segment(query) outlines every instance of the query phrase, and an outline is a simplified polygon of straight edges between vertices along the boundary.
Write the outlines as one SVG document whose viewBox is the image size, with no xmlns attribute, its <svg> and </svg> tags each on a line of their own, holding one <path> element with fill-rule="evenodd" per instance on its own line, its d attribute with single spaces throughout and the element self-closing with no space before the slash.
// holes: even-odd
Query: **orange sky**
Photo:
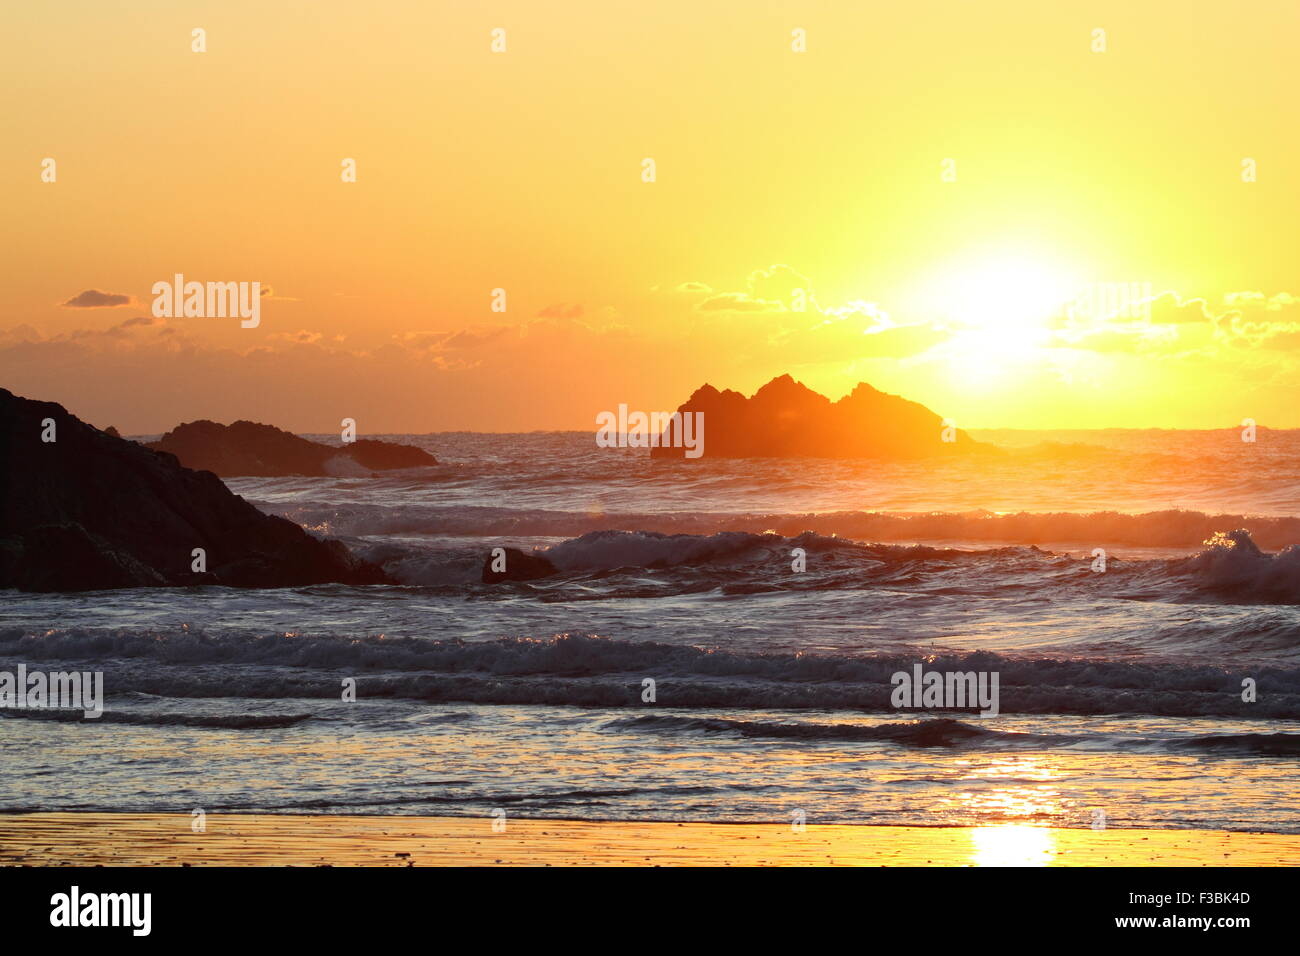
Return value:
<svg viewBox="0 0 1300 956">
<path fill-rule="evenodd" d="M 0 78 L 3 82 L 4 299 L 0 301 L 0 384 L 132 433 L 161 431 L 182 420 L 251 418 L 302 431 L 332 431 L 349 416 L 366 432 L 591 427 L 601 409 L 672 409 L 703 381 L 748 392 L 783 371 L 836 398 L 861 380 L 923 402 L 963 427 L 1234 426 L 1247 416 L 1274 427 L 1300 427 L 1300 278 L 1293 224 L 1300 205 L 1300 128 L 1294 121 L 1294 46 L 1300 20 L 1296 2 L 1196 2 L 708 2 L 627 5 L 604 2 L 142 2 L 9 4 L 0 11 Z M 196 281 L 257 281 L 270 288 L 257 329 L 227 318 L 151 318 L 152 285 L 179 272 Z M 1119 316 L 1078 303 L 1119 288 L 1142 291 Z M 131 298 L 125 306 L 66 306 L 87 289 Z M 356 158 L 357 182 L 340 181 L 343 158 Z M 206 29 L 207 52 L 191 52 L 193 28 Z M 490 50 L 494 27 L 506 29 L 505 53 Z M 494 288 L 506 289 L 506 312 L 490 310 Z M 41 182 L 44 158 L 56 160 L 57 181 Z M 806 30 L 806 53 L 791 50 L 794 29 Z M 641 181 L 645 157 L 656 161 L 656 182 Z M 1255 161 L 1256 182 L 1242 181 L 1244 159 Z"/>
</svg>

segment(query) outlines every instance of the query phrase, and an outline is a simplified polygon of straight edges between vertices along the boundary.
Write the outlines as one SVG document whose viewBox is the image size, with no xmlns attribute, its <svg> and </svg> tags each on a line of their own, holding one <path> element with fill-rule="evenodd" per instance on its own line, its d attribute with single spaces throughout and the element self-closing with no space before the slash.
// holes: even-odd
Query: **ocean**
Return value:
<svg viewBox="0 0 1300 956">
<path fill-rule="evenodd" d="M 0 667 L 104 673 L 104 714 L 96 720 L 61 710 L 0 711 L 0 809 L 418 814 L 631 820 L 1194 828 L 1300 833 L 1300 547 L 1300 471 L 1300 432 L 1263 430 L 1249 443 L 1237 431 L 1119 431 L 971 432 L 1003 451 L 976 459 L 905 463 L 811 460 L 650 461 L 645 450 L 595 448 L 592 433 L 385 435 L 432 451 L 440 465 L 368 477 L 226 479 L 233 491 L 384 566 L 400 586 L 243 590 L 215 587 L 1 595 Z M 969 707 L 894 707 L 892 676 L 915 668 L 998 676 L 997 716 Z M 532 581 L 482 584 L 482 566 L 496 547 L 542 548 L 559 573 Z"/>
</svg>

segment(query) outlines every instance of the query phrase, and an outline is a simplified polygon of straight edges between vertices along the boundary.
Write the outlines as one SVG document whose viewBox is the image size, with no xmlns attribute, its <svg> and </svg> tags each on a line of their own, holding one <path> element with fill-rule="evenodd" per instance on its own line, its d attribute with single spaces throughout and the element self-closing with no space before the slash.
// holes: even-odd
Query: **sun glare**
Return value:
<svg viewBox="0 0 1300 956">
<path fill-rule="evenodd" d="M 937 275 L 932 288 L 933 306 L 942 317 L 958 325 L 995 336 L 1031 336 L 1038 332 L 1078 294 L 1080 283 L 1070 270 L 1039 254 L 1013 251 L 981 255 L 961 262 Z"/>
<path fill-rule="evenodd" d="M 971 859 L 973 864 L 980 866 L 1042 866 L 1052 863 L 1056 856 L 1055 837 L 1050 828 L 1020 825 L 978 827 L 970 831 L 973 850 Z"/>
<path fill-rule="evenodd" d="M 1082 286 L 1077 273 L 1041 251 L 1019 247 L 977 251 L 942 266 L 925 281 L 920 297 L 928 314 L 936 321 L 949 325 L 950 339 L 934 354 L 945 362 L 950 379 L 970 388 L 1014 387 L 1024 371 L 1043 366 L 1043 349 L 1051 347 L 1052 322 L 1078 295 Z"/>
</svg>

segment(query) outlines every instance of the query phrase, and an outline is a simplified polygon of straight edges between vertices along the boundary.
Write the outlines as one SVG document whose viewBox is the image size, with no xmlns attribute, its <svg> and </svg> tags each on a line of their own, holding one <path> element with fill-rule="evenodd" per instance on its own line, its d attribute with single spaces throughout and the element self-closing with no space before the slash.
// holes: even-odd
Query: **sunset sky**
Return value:
<svg viewBox="0 0 1300 956">
<path fill-rule="evenodd" d="M 250 418 L 301 431 L 331 431 L 348 415 L 366 432 L 591 428 L 601 409 L 673 409 L 704 381 L 749 392 L 784 371 L 836 399 L 860 380 L 922 402 L 963 427 L 1234 427 L 1246 416 L 1275 427 L 1300 427 L 1300 248 L 1300 137 L 1293 76 L 1300 7 L 1296 2 L 923 2 L 900 5 L 738 0 L 674 5 L 591 2 L 307 2 L 83 2 L 5 5 L 0 12 L 4 280 L 0 311 L 0 385 L 129 433 L 160 432 L 184 420 Z M 269 289 L 256 330 L 229 318 L 152 318 L 151 286 L 178 273 L 197 281 L 258 281 Z M 1079 294 L 1120 287 L 1148 291 L 1129 316 L 1076 307 Z M 207 53 L 191 52 L 192 29 L 206 29 Z M 357 182 L 341 182 L 342 159 L 356 159 Z M 57 181 L 41 182 L 44 158 L 56 160 Z M 95 306 L 90 289 L 129 300 Z M 506 52 L 491 52 L 496 27 L 506 29 Z M 490 309 L 495 288 L 506 289 L 506 312 Z M 655 160 L 656 182 L 642 182 L 643 159 Z M 794 29 L 806 30 L 806 53 L 792 50 Z M 1254 160 L 1257 181 L 1243 182 L 1243 160 Z"/>
</svg>

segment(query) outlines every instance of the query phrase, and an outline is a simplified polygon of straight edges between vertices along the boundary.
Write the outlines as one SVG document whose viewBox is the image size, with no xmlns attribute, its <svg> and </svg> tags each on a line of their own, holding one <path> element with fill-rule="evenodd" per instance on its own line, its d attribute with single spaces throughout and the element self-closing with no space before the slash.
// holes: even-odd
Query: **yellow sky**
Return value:
<svg viewBox="0 0 1300 956">
<path fill-rule="evenodd" d="M 334 2 L 86 3 L 8 4 L 0 11 L 4 297 L 0 304 L 0 384 L 131 432 L 163 430 L 183 419 L 248 417 L 300 430 L 332 430 L 349 415 L 366 431 L 588 428 L 604 408 L 673 409 L 702 381 L 749 391 L 783 371 L 836 398 L 860 379 L 925 403 L 964 427 L 1233 426 L 1246 416 L 1276 427 L 1300 427 L 1300 300 L 1294 221 L 1300 206 L 1300 136 L 1293 105 L 1300 4 L 1275 2 L 846 2 Z M 258 281 L 271 288 L 255 330 L 225 318 L 128 319 L 150 315 L 152 285 L 179 272 L 196 281 Z M 1077 308 L 1078 295 L 1119 288 L 1147 290 L 1124 316 Z M 75 309 L 62 304 L 88 289 L 132 297 L 129 306 Z M 341 182 L 340 162 L 356 159 L 357 182 Z M 193 28 L 206 30 L 206 53 L 191 52 Z M 506 312 L 490 310 L 494 288 L 506 289 Z M 56 160 L 57 181 L 41 182 L 44 158 Z M 506 52 L 490 50 L 495 27 L 505 28 Z M 791 50 L 794 29 L 806 30 L 806 53 Z M 655 160 L 656 182 L 642 182 L 644 158 Z M 1077 303 L 1071 317 L 1052 304 L 1054 296 Z M 1242 181 L 1244 159 L 1255 161 L 1256 182 Z"/>
</svg>

